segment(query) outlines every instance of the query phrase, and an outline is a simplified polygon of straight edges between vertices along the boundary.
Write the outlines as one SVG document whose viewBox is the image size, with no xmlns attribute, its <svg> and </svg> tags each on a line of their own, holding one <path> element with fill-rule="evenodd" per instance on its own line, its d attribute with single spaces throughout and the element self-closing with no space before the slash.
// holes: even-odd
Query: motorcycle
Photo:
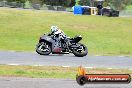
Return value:
<svg viewBox="0 0 132 88">
<path fill-rule="evenodd" d="M 40 37 L 39 42 L 36 47 L 36 52 L 41 55 L 49 55 L 50 53 L 55 54 L 68 54 L 72 53 L 76 56 L 78 57 L 82 57 L 87 55 L 88 51 L 87 47 L 83 44 L 79 43 L 80 40 L 82 40 L 82 36 L 81 35 L 77 36 L 76 36 L 73 38 L 68 38 L 64 39 L 60 38 L 59 40 L 59 37 L 63 36 L 61 35 L 56 35 L 48 34 L 44 34 L 44 35 Z"/>
</svg>

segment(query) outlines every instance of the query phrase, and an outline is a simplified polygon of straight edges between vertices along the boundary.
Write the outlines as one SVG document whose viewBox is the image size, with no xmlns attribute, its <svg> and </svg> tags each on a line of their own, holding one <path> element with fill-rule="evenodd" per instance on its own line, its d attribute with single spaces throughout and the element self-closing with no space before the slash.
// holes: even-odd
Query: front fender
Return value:
<svg viewBox="0 0 132 88">
<path fill-rule="evenodd" d="M 40 38 L 39 42 L 46 41 L 52 43 L 54 41 L 50 36 L 44 35 Z"/>
</svg>

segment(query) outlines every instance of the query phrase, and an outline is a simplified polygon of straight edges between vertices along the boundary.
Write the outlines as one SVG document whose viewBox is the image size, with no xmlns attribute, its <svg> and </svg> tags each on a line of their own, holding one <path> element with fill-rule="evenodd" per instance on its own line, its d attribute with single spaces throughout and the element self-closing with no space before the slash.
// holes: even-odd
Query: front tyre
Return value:
<svg viewBox="0 0 132 88">
<path fill-rule="evenodd" d="M 42 42 L 40 43 L 38 43 L 36 48 L 36 52 L 41 55 L 49 55 L 51 52 L 51 47 L 48 43 Z"/>
<path fill-rule="evenodd" d="M 79 47 L 76 48 L 72 50 L 72 52 L 75 56 L 80 57 L 86 56 L 88 52 L 88 51 L 87 47 L 83 44 L 80 44 L 79 42 Z"/>
</svg>

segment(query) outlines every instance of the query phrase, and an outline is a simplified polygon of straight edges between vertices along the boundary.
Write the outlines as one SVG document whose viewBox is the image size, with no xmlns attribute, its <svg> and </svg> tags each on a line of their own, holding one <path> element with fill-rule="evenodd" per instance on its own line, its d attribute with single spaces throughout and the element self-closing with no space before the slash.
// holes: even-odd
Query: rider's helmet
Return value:
<svg viewBox="0 0 132 88">
<path fill-rule="evenodd" d="M 56 26 L 51 26 L 51 32 L 53 33 L 57 31 L 58 31 L 58 27 Z"/>
</svg>

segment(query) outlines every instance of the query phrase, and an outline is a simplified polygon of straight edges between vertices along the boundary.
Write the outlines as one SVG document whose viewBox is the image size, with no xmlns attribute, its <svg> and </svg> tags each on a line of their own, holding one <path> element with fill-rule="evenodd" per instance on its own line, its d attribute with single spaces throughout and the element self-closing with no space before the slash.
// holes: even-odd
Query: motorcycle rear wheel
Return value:
<svg viewBox="0 0 132 88">
<path fill-rule="evenodd" d="M 82 47 L 81 51 L 79 47 L 77 49 L 73 49 L 72 52 L 75 56 L 80 57 L 86 56 L 88 52 L 88 51 L 87 47 L 83 44 L 80 44 L 80 47 Z"/>
</svg>

